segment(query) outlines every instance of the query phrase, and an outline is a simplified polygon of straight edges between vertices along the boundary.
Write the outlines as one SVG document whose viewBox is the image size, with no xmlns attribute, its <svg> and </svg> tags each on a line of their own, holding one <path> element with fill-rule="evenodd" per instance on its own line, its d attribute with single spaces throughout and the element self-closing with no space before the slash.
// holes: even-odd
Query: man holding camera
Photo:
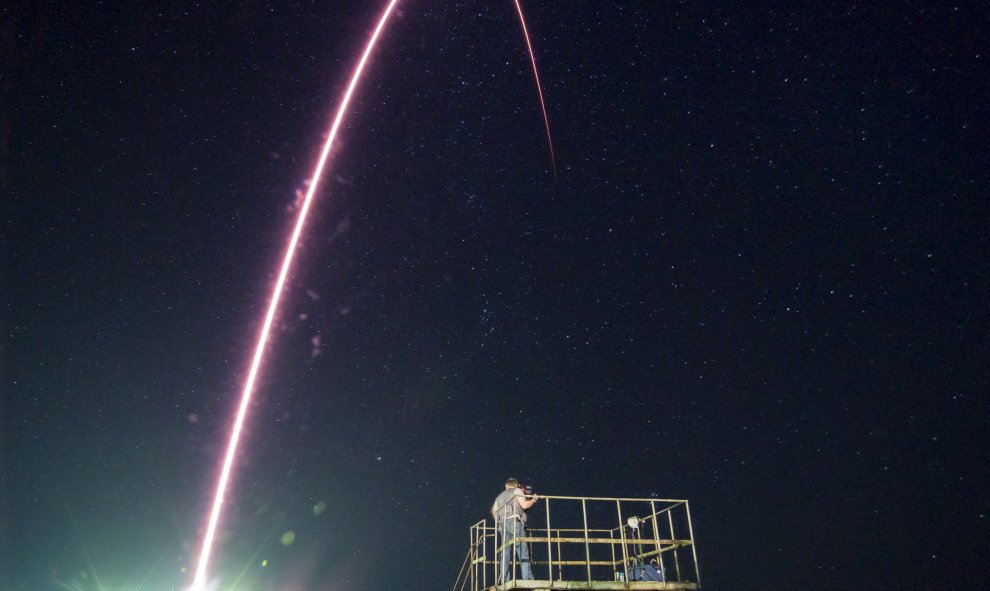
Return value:
<svg viewBox="0 0 990 591">
<path fill-rule="evenodd" d="M 515 542 L 516 538 L 526 536 L 526 510 L 533 506 L 538 500 L 538 495 L 528 494 L 520 487 L 517 479 L 510 477 L 505 484 L 505 490 L 496 497 L 491 509 L 491 513 L 496 523 L 501 539 L 497 542 L 497 546 L 504 546 L 504 550 L 501 554 L 500 569 L 498 579 L 499 585 L 507 579 L 514 578 L 514 569 L 511 577 L 505 577 L 509 571 L 509 555 L 515 547 L 515 555 L 521 568 L 521 579 L 526 580 L 534 580 L 530 563 L 528 543 L 524 542 Z"/>
</svg>

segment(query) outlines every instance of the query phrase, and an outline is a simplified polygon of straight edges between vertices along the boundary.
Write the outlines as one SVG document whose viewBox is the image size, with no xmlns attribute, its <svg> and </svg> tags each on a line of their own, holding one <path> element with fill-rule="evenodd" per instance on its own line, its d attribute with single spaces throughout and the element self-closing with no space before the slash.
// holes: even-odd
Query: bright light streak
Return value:
<svg viewBox="0 0 990 591">
<path fill-rule="evenodd" d="M 311 177 L 311 181 L 289 242 L 259 338 L 237 413 L 216 492 L 192 587 L 192 591 L 203 591 L 206 587 L 206 573 L 215 534 L 237 446 L 269 334 L 286 280 L 305 221 L 336 135 L 352 95 L 375 44 L 398 0 L 390 0 L 380 18 L 354 71 L 339 107 L 317 165 Z"/>
<path fill-rule="evenodd" d="M 533 70 L 543 116 L 544 120 L 549 150 L 555 179 L 557 178 L 557 171 L 556 162 L 545 104 L 538 72 L 532 47 L 521 5 L 519 0 L 514 0 L 520 20 L 529 54 Z"/>
</svg>

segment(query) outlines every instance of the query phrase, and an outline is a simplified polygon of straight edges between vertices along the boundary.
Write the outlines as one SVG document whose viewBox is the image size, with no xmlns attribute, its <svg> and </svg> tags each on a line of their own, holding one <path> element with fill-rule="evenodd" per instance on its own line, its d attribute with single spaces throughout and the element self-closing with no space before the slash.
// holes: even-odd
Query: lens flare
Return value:
<svg viewBox="0 0 990 591">
<path fill-rule="evenodd" d="M 289 242 L 260 334 L 233 427 L 218 483 L 192 586 L 192 591 L 205 591 L 207 569 L 218 522 L 238 443 L 269 334 L 281 296 L 310 207 L 335 138 L 350 100 L 368 59 L 388 19 L 399 0 L 390 0 L 380 17 L 378 22 L 352 75 L 333 122 L 324 147 L 314 171 Z"/>
</svg>

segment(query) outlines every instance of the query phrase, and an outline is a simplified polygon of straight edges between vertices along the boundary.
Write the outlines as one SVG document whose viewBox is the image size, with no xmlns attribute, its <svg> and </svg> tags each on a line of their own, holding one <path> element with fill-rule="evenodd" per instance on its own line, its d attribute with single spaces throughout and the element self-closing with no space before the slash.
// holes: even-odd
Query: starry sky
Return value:
<svg viewBox="0 0 990 591">
<path fill-rule="evenodd" d="M 528 55 L 512 2 L 407 0 L 391 19 L 355 96 L 303 237 L 252 405 L 211 570 L 225 590 L 449 589 L 467 550 L 468 533 L 511 474 L 546 494 L 690 499 L 704 587 L 711 589 L 962 588 L 989 587 L 988 446 L 988 83 L 986 10 L 913 1 L 878 9 L 863 4 L 583 2 L 524 3 L 558 161 L 555 179 Z M 375 2 L 11 4 L 1 9 L 3 45 L 0 194 L 0 588 L 13 591 L 173 590 L 188 584 L 226 437 L 289 230 L 347 78 L 384 3 Z"/>
</svg>

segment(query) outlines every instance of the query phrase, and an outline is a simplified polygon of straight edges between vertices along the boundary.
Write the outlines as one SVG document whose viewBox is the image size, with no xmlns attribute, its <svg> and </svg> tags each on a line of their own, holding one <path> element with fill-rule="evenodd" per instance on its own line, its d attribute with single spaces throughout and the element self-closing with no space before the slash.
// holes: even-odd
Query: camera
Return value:
<svg viewBox="0 0 990 591">
<path fill-rule="evenodd" d="M 522 491 L 525 496 L 530 497 L 528 496 L 533 496 L 534 492 L 533 491 L 533 487 L 530 485 L 522 485 L 522 483 L 519 487 Z"/>
</svg>

